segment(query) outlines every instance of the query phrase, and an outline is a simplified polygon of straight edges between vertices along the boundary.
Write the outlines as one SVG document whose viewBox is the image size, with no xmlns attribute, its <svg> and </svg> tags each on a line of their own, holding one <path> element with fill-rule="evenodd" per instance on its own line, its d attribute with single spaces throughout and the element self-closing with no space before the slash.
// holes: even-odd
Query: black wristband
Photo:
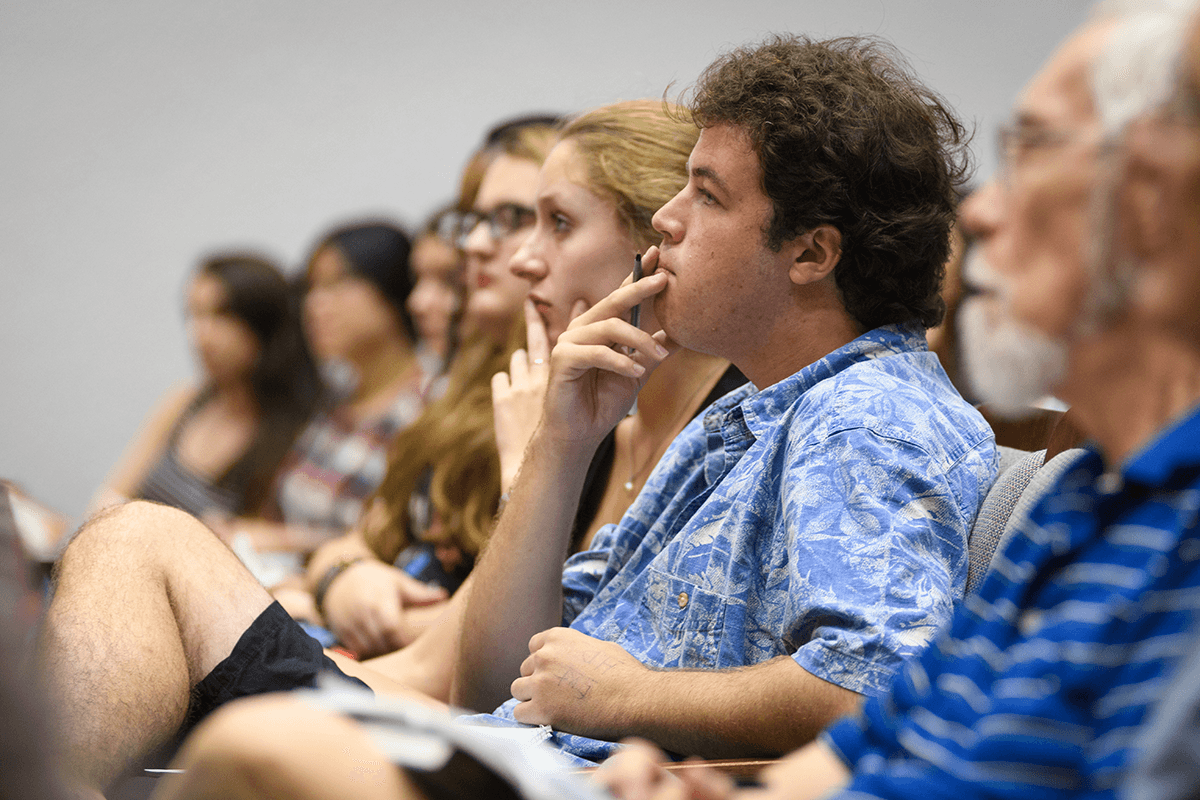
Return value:
<svg viewBox="0 0 1200 800">
<path fill-rule="evenodd" d="M 367 556 L 356 556 L 342 559 L 328 568 L 321 578 L 317 585 L 314 595 L 316 608 L 320 614 L 324 617 L 324 601 L 329 588 L 336 579 L 351 566 L 359 562 L 367 560 Z"/>
</svg>

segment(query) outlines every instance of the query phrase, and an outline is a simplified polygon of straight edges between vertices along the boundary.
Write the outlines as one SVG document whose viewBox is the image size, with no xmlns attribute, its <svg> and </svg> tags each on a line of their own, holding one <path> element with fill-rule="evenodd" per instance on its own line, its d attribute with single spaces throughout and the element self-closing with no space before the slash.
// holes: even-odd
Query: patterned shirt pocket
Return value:
<svg viewBox="0 0 1200 800">
<path fill-rule="evenodd" d="M 718 660 L 723 639 L 725 611 L 728 601 L 727 597 L 699 587 L 692 582 L 651 568 L 648 575 L 649 585 L 642 598 L 642 603 L 649 613 L 646 617 L 650 622 L 662 656 L 660 662 L 663 667 L 712 669 L 720 667 Z M 642 649 L 651 643 L 645 642 Z"/>
</svg>

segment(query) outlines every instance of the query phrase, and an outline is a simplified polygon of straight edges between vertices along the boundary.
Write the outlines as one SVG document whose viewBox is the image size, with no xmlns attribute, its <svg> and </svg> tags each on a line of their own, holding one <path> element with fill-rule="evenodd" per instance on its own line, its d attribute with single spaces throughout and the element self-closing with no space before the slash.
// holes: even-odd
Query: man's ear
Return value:
<svg viewBox="0 0 1200 800">
<path fill-rule="evenodd" d="M 1155 256 L 1167 243 L 1165 219 L 1169 219 L 1170 208 L 1165 208 L 1162 176 L 1131 168 L 1118 192 L 1118 209 L 1119 245 L 1138 260 L 1144 260 Z"/>
<path fill-rule="evenodd" d="M 785 246 L 789 251 L 792 262 L 788 272 L 792 282 L 798 285 L 804 285 L 822 280 L 829 275 L 840 260 L 842 239 L 840 231 L 831 225 L 820 225 L 794 239 Z"/>
</svg>

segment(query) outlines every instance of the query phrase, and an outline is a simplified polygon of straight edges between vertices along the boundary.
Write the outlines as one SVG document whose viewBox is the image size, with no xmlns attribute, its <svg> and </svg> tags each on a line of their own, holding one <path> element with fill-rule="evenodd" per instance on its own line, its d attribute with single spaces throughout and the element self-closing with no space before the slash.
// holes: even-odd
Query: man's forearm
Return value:
<svg viewBox="0 0 1200 800">
<path fill-rule="evenodd" d="M 570 532 L 593 446 L 560 446 L 538 433 L 534 436 L 509 500 L 484 553 L 473 572 L 473 583 L 466 609 L 454 684 L 453 704 L 489 712 L 510 696 L 509 688 L 528 652 L 529 637 L 562 621 L 562 565 L 568 553 Z"/>
<path fill-rule="evenodd" d="M 664 670 L 650 671 L 644 684 L 630 688 L 637 699 L 626 708 L 625 730 L 613 731 L 612 739 L 637 735 L 674 752 L 711 758 L 731 758 L 781 755 L 811 742 L 820 731 L 839 718 L 858 709 L 862 696 L 823 680 L 803 669 L 786 655 L 752 667 L 726 671 Z"/>
</svg>

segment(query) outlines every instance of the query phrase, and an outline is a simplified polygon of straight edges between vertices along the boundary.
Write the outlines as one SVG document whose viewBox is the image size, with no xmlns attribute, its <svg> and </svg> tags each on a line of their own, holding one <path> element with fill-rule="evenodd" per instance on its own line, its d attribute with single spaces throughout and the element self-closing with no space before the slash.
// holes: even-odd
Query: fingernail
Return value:
<svg viewBox="0 0 1200 800">
<path fill-rule="evenodd" d="M 657 355 L 661 358 L 665 358 L 669 355 L 669 351 L 660 344 L 656 344 L 656 351 Z"/>
<path fill-rule="evenodd" d="M 645 372 L 645 368 L 639 364 L 634 364 L 633 370 L 637 376 L 641 376 Z"/>
</svg>

